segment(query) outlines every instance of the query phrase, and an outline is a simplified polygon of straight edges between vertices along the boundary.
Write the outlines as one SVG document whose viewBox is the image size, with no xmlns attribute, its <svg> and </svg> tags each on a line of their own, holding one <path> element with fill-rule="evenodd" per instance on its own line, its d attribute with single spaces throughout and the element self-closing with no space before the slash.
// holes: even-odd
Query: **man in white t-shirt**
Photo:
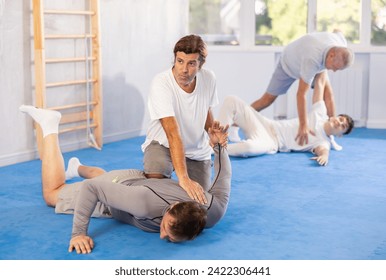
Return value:
<svg viewBox="0 0 386 280">
<path fill-rule="evenodd" d="M 327 70 L 335 71 L 344 69 L 352 65 L 354 60 L 353 52 L 347 48 L 347 42 L 343 35 L 340 31 L 336 30 L 333 32 L 317 32 L 307 34 L 287 45 L 284 49 L 279 62 L 271 78 L 271 80 L 265 93 L 261 98 L 253 102 L 251 105 L 255 110 L 260 111 L 272 104 L 278 96 L 286 93 L 295 80 L 299 80 L 297 95 L 297 106 L 299 121 L 299 126 L 295 138 L 299 145 L 304 145 L 308 143 L 310 135 L 315 133 L 308 125 L 307 117 L 306 94 L 310 88 L 324 92 L 324 101 L 327 108 L 327 113 L 329 117 L 336 116 L 336 111 L 333 91 L 327 74 Z"/>
<path fill-rule="evenodd" d="M 211 149 L 208 139 L 207 131 L 213 122 L 212 108 L 218 104 L 218 99 L 215 75 L 210 71 L 202 68 L 207 55 L 206 45 L 200 36 L 194 35 L 189 35 L 179 39 L 174 48 L 174 63 L 172 68 L 160 73 L 153 79 L 148 100 L 148 105 L 151 121 L 147 131 L 146 139 L 142 146 L 144 154 L 144 171 L 147 178 L 170 178 L 174 169 L 178 179 L 179 185 L 186 191 L 191 198 L 201 203 L 207 202 L 203 190 L 209 190 L 211 178 Z"/>
<path fill-rule="evenodd" d="M 236 124 L 244 133 L 246 139 L 236 143 L 228 144 L 228 155 L 242 157 L 256 156 L 264 154 L 273 154 L 279 152 L 289 152 L 293 151 L 302 152 L 311 152 L 316 155 L 312 159 L 316 160 L 319 164 L 323 166 L 327 165 L 331 146 L 331 135 L 338 137 L 350 133 L 354 125 L 352 118 L 348 115 L 342 114 L 337 117 L 328 117 L 326 107 L 321 93 L 314 94 L 312 109 L 308 116 L 308 126 L 314 131 L 314 135 L 310 135 L 308 143 L 301 145 L 294 139 L 298 130 L 299 123 L 297 118 L 289 120 L 271 120 L 265 117 L 239 98 L 235 96 L 229 96 L 225 98 L 219 113 L 218 120 L 223 123 L 229 125 Z"/>
</svg>

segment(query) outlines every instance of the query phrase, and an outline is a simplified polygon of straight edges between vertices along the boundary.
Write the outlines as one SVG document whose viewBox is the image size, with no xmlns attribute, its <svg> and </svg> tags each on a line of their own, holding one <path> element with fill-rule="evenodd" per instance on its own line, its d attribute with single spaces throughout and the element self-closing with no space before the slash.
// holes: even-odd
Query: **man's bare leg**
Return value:
<svg viewBox="0 0 386 280">
<path fill-rule="evenodd" d="M 52 133 L 43 138 L 42 168 L 42 177 L 43 197 L 48 206 L 55 206 L 58 198 L 58 194 L 61 189 L 65 186 L 65 177 L 64 160 L 59 146 L 58 135 L 57 133 Z"/>
<path fill-rule="evenodd" d="M 60 112 L 37 108 L 33 106 L 28 106 L 22 105 L 19 110 L 28 114 L 38 123 L 41 128 L 43 133 L 42 156 L 41 158 L 42 162 L 42 185 L 43 197 L 47 205 L 54 207 L 58 199 L 58 192 L 66 185 L 65 183 L 66 177 L 63 156 L 60 149 L 58 136 L 59 124 L 61 117 Z M 77 167 L 77 175 L 86 178 L 93 178 L 106 172 L 102 169 L 97 167 L 84 166 L 79 164 Z"/>
<path fill-rule="evenodd" d="M 62 115 L 56 111 L 41 109 L 31 106 L 22 105 L 19 109 L 23 112 L 29 114 L 41 128 L 43 133 L 43 140 L 41 157 L 42 163 L 42 187 L 43 197 L 47 205 L 52 206 L 56 205 L 59 190 L 64 186 L 65 182 L 64 160 L 60 150 L 58 136 L 59 123 Z"/>
<path fill-rule="evenodd" d="M 271 94 L 267 92 L 266 92 L 257 100 L 252 103 L 251 105 L 256 111 L 260 111 L 268 107 L 274 102 L 277 97 L 277 96 Z"/>
<path fill-rule="evenodd" d="M 107 172 L 103 169 L 98 167 L 92 166 L 79 165 L 78 172 L 81 178 L 90 179 L 106 173 Z"/>
</svg>

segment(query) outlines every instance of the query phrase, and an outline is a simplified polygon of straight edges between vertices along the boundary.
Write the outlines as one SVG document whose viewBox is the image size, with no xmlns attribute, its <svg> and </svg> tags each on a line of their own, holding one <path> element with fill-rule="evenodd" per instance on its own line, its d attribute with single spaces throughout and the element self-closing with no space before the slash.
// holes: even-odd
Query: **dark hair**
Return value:
<svg viewBox="0 0 386 280">
<path fill-rule="evenodd" d="M 169 210 L 169 214 L 175 219 L 169 224 L 171 234 L 177 238 L 183 240 L 191 240 L 193 239 L 202 232 L 206 224 L 207 217 L 207 213 L 206 209 L 197 202 L 193 201 L 187 201 L 183 202 L 180 202 L 176 204 Z"/>
<path fill-rule="evenodd" d="M 349 115 L 345 114 L 340 114 L 337 116 L 341 116 L 345 118 L 346 118 L 348 125 L 346 132 L 342 134 L 346 135 L 350 133 L 351 133 L 352 130 L 354 126 L 354 122 L 353 120 Z"/>
<path fill-rule="evenodd" d="M 207 50 L 205 42 L 203 41 L 201 37 L 197 35 L 192 34 L 181 38 L 175 45 L 174 50 L 174 58 L 176 58 L 177 51 L 178 52 L 183 52 L 186 54 L 191 54 L 198 53 L 199 55 L 199 59 L 200 63 L 199 67 L 201 68 L 202 66 L 205 62 L 207 54 Z"/>
</svg>

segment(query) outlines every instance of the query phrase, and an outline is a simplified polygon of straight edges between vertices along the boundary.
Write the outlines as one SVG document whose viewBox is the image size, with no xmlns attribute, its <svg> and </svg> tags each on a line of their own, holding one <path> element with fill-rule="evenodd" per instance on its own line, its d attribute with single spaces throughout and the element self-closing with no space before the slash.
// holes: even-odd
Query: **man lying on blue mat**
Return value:
<svg viewBox="0 0 386 280">
<path fill-rule="evenodd" d="M 230 140 L 235 143 L 228 144 L 228 155 L 242 157 L 256 156 L 264 154 L 274 154 L 278 152 L 288 152 L 292 151 L 303 152 L 311 152 L 316 155 L 310 159 L 316 160 L 321 167 L 327 165 L 329 157 L 329 152 L 331 148 L 339 149 L 336 143 L 331 141 L 331 136 L 339 137 L 345 134 L 349 134 L 353 128 L 354 122 L 350 116 L 343 114 L 336 117 L 332 117 L 328 118 L 327 111 L 321 92 L 315 92 L 313 96 L 313 104 L 312 109 L 308 116 L 308 124 L 312 132 L 309 136 L 308 142 L 303 145 L 299 145 L 296 140 L 299 123 L 298 118 L 287 120 L 272 120 L 265 117 L 239 98 L 235 96 L 227 96 L 219 112 L 218 120 L 223 124 L 233 125 L 240 128 L 244 132 L 246 139 L 241 140 L 238 135 L 233 135 L 230 132 Z"/>
<path fill-rule="evenodd" d="M 229 199 L 231 178 L 231 166 L 226 148 L 228 136 L 227 132 L 228 126 L 224 127 L 216 121 L 209 130 L 210 144 L 214 148 L 215 158 L 215 179 L 209 191 L 204 193 L 208 202 L 202 205 L 190 198 L 186 192 L 179 186 L 177 181 L 170 179 L 147 179 L 144 175 L 143 171 L 130 169 L 106 172 L 101 168 L 81 165 L 77 158 L 71 158 L 66 172 L 64 166 L 64 160 L 59 146 L 58 131 L 61 116 L 60 112 L 21 105 L 20 110 L 30 115 L 41 127 L 43 134 L 42 159 L 42 185 L 43 197 L 48 206 L 55 207 L 55 213 L 74 214 L 72 236 L 68 250 L 71 252 L 75 249 L 77 253 L 90 253 L 94 246 L 94 242 L 87 232 L 91 217 L 111 217 L 149 232 L 160 232 L 161 239 L 167 239 L 172 242 L 179 242 L 194 239 L 205 228 L 212 227 L 222 218 L 226 211 Z M 81 182 L 66 184 L 65 179 L 78 176 L 88 179 Z"/>
</svg>

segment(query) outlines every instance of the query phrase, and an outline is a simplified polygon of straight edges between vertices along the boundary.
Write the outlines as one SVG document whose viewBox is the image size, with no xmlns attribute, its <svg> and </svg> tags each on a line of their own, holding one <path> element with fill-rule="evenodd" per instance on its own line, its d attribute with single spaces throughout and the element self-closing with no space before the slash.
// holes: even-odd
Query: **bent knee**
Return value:
<svg viewBox="0 0 386 280">
<path fill-rule="evenodd" d="M 239 97 L 232 95 L 230 95 L 225 97 L 223 102 L 224 106 L 230 107 L 237 103 L 238 102 L 242 101 L 241 100 Z"/>
<path fill-rule="evenodd" d="M 55 207 L 58 199 L 57 195 L 51 194 L 43 194 L 43 198 L 47 206 L 51 207 Z"/>
</svg>

